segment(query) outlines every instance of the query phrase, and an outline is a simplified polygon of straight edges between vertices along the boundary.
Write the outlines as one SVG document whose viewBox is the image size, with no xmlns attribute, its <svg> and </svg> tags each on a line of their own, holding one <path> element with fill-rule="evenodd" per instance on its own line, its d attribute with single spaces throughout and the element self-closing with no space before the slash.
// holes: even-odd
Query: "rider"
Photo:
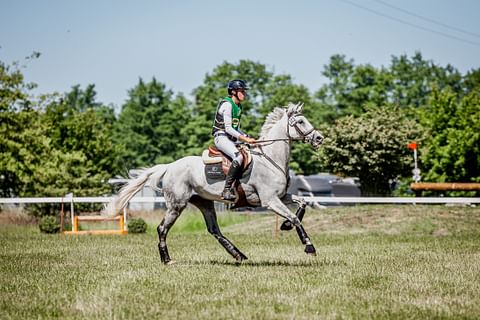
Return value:
<svg viewBox="0 0 480 320">
<path fill-rule="evenodd" d="M 228 86 L 228 97 L 222 98 L 217 107 L 212 133 L 214 136 L 214 142 L 216 147 L 232 159 L 231 166 L 227 174 L 225 185 L 222 195 L 223 200 L 234 201 L 236 198 L 234 193 L 231 189 L 234 181 L 241 174 L 242 168 L 243 158 L 236 146 L 237 143 L 244 142 L 251 144 L 257 143 L 255 139 L 250 137 L 240 130 L 240 122 L 242 107 L 240 103 L 244 101 L 247 96 L 246 92 L 249 88 L 244 80 L 237 79 L 229 81 Z"/>
</svg>

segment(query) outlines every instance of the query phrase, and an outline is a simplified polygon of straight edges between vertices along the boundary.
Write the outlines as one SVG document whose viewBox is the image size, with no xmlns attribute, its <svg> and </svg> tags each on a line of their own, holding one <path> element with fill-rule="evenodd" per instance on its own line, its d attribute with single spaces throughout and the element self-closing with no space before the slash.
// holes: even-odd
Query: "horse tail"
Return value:
<svg viewBox="0 0 480 320">
<path fill-rule="evenodd" d="M 120 190 L 119 194 L 110 201 L 104 210 L 104 213 L 110 216 L 115 216 L 118 212 L 124 208 L 134 195 L 140 191 L 147 182 L 155 191 L 160 189 L 156 186 L 166 173 L 169 164 L 160 164 L 140 171 L 137 177 L 132 179 L 124 186 Z"/>
</svg>

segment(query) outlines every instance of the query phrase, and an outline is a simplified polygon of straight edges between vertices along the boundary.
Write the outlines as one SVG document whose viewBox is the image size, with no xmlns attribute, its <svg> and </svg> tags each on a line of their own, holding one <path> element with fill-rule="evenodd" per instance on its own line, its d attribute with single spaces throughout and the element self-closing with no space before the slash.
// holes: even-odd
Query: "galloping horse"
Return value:
<svg viewBox="0 0 480 320">
<path fill-rule="evenodd" d="M 302 198 L 286 193 L 288 185 L 288 167 L 292 141 L 297 140 L 311 144 L 316 150 L 323 141 L 323 137 L 312 125 L 301 112 L 303 104 L 290 104 L 285 108 L 275 108 L 268 116 L 262 128 L 258 144 L 251 151 L 252 156 L 251 171 L 248 176 L 244 176 L 239 180 L 245 193 L 246 199 L 250 206 L 265 206 L 287 220 L 288 224 L 295 226 L 300 239 L 305 246 L 305 253 L 315 255 L 316 251 L 298 217 L 288 209 L 287 204 L 297 203 L 304 206 L 306 202 Z M 158 245 L 161 261 L 166 264 L 171 263 L 166 241 L 167 234 L 188 203 L 195 205 L 202 213 L 206 221 L 208 232 L 214 236 L 226 250 L 230 254 L 239 262 L 248 258 L 222 234 L 218 225 L 213 201 L 222 201 L 221 196 L 224 182 L 220 180 L 214 183 L 209 182 L 205 173 L 205 165 L 200 156 L 188 156 L 168 164 L 161 164 L 143 170 L 137 177 L 130 180 L 121 190 L 118 196 L 109 203 L 105 210 L 107 214 L 114 215 L 126 206 L 129 200 L 148 183 L 154 189 L 159 189 L 158 185 L 161 180 L 167 209 L 164 217 L 157 229 L 159 240 Z"/>
</svg>

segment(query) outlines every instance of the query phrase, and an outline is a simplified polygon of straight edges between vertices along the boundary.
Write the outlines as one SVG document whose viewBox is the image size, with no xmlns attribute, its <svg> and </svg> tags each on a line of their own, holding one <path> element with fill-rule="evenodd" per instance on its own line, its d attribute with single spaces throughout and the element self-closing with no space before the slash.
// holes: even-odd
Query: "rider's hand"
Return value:
<svg viewBox="0 0 480 320">
<path fill-rule="evenodd" d="M 241 136 L 241 140 L 249 144 L 254 144 L 256 143 L 256 139 L 252 138 L 248 136 Z"/>
</svg>

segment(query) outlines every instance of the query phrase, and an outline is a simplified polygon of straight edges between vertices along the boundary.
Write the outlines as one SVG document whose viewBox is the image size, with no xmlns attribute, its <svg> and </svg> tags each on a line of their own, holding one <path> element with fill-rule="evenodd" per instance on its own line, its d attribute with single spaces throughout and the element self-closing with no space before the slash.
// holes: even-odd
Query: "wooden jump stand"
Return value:
<svg viewBox="0 0 480 320">
<path fill-rule="evenodd" d="M 417 182 L 410 185 L 411 189 L 415 192 L 416 196 L 420 196 L 422 191 L 432 191 L 436 192 L 455 191 L 480 191 L 480 183 L 464 183 L 460 182 L 446 183 L 422 182 Z"/>
<path fill-rule="evenodd" d="M 73 206 L 71 212 L 72 220 L 72 231 L 64 231 L 63 234 L 70 235 L 83 235 L 87 234 L 92 235 L 124 235 L 129 234 L 125 224 L 126 220 L 126 209 L 123 210 L 123 215 L 114 217 L 92 216 L 84 216 L 74 215 Z M 119 221 L 119 229 L 92 230 L 79 230 L 79 221 L 98 221 L 96 222 L 105 221 Z"/>
</svg>

